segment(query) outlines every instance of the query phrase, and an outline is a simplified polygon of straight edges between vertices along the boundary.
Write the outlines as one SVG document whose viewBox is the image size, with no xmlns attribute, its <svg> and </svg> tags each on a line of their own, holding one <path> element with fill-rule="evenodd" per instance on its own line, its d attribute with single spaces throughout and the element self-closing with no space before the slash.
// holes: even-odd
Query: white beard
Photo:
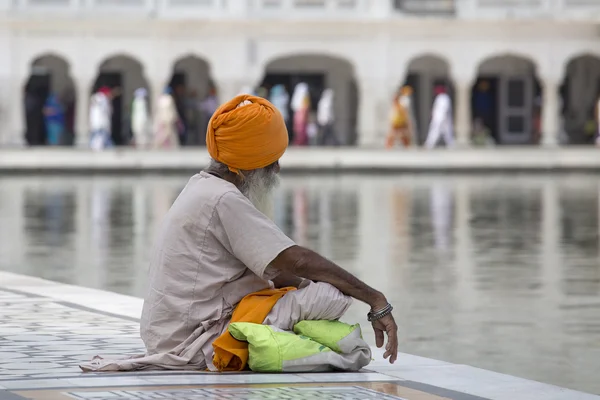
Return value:
<svg viewBox="0 0 600 400">
<path fill-rule="evenodd" d="M 274 217 L 274 211 L 273 190 L 279 185 L 279 178 L 275 172 L 262 169 L 258 169 L 247 174 L 241 189 L 242 192 L 259 211 L 272 220 Z"/>
</svg>

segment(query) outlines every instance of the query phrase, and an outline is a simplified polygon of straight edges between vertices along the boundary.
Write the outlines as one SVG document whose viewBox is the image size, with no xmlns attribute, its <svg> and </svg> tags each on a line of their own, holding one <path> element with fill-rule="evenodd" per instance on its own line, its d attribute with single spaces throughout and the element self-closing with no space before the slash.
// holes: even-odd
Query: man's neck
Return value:
<svg viewBox="0 0 600 400">
<path fill-rule="evenodd" d="M 223 173 L 212 168 L 208 168 L 204 171 L 216 177 L 224 180 L 233 184 L 237 187 L 239 188 L 239 181 L 238 176 L 230 171 Z"/>
</svg>

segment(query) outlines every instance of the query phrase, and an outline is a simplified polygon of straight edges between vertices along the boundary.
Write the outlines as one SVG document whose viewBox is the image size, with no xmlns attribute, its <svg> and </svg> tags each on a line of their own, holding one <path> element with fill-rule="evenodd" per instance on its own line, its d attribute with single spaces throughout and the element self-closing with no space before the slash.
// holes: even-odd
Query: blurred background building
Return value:
<svg viewBox="0 0 600 400">
<path fill-rule="evenodd" d="M 308 82 L 316 100 L 324 88 L 334 89 L 335 128 L 341 145 L 382 146 L 388 125 L 389 104 L 398 88 L 406 83 L 414 88 L 413 100 L 420 144 L 426 138 L 435 85 L 446 84 L 453 100 L 457 143 L 468 144 L 474 118 L 482 119 L 498 144 L 555 144 L 559 141 L 578 144 L 591 142 L 589 124 L 595 120 L 595 109 L 600 91 L 600 0 L 137 0 L 0 0 L 0 145 L 23 145 L 25 93 L 31 87 L 69 99 L 74 120 L 74 144 L 84 144 L 89 142 L 88 114 L 90 94 L 100 86 L 120 87 L 123 94 L 114 103 L 113 130 L 126 130 L 134 91 L 141 86 L 149 90 L 150 108 L 166 85 L 181 87 L 191 98 L 204 98 L 213 87 L 221 100 L 232 97 L 246 87 L 285 85 L 290 93 L 297 82 Z"/>
</svg>

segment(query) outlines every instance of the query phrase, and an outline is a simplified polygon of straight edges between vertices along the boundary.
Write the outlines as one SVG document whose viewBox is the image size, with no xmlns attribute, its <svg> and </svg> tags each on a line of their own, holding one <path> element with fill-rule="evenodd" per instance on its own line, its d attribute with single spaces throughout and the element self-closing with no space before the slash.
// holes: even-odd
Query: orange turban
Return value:
<svg viewBox="0 0 600 400">
<path fill-rule="evenodd" d="M 288 134 L 284 119 L 275 106 L 266 99 L 246 94 L 241 94 L 220 106 L 214 113 L 209 122 L 206 135 L 206 141 L 208 152 L 213 159 L 228 166 L 231 171 L 237 173 L 241 170 L 251 170 L 263 168 L 279 160 L 288 146 Z M 248 104 L 239 106 L 244 102 Z"/>
</svg>

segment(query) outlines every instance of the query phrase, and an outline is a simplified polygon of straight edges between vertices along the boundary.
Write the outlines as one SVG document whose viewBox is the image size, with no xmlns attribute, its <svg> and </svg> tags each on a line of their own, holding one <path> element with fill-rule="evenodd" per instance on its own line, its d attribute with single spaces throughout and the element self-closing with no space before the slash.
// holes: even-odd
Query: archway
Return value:
<svg viewBox="0 0 600 400">
<path fill-rule="evenodd" d="M 75 108 L 75 86 L 74 81 L 70 75 L 70 67 L 68 61 L 58 55 L 48 54 L 36 58 L 31 64 L 31 72 L 24 89 L 25 115 L 25 124 L 26 128 L 25 137 L 28 145 L 40 145 L 51 144 L 70 145 L 74 144 Z M 54 95 L 58 107 L 54 116 L 63 116 L 58 118 L 58 131 L 54 131 L 48 124 L 52 118 L 49 112 L 56 107 L 45 107 L 51 103 L 50 95 Z"/>
<path fill-rule="evenodd" d="M 281 57 L 270 61 L 265 68 L 265 74 L 260 86 L 267 94 L 273 86 L 280 84 L 285 87 L 291 98 L 295 87 L 298 83 L 303 82 L 309 84 L 311 105 L 311 118 L 315 118 L 319 101 L 325 88 L 332 89 L 334 93 L 333 108 L 334 119 L 333 126 L 333 134 L 337 140 L 337 144 L 346 145 L 354 145 L 357 140 L 357 121 L 359 97 L 353 66 L 349 61 L 337 57 L 317 54 L 304 54 Z M 291 126 L 292 114 L 291 110 L 288 106 L 288 131 L 294 140 Z M 322 143 L 319 137 L 311 139 L 310 143 L 317 144 Z"/>
<path fill-rule="evenodd" d="M 596 110 L 600 96 L 600 57 L 587 54 L 573 58 L 568 62 L 565 75 L 561 89 L 562 101 L 561 115 L 564 122 L 565 141 L 572 144 L 593 144 L 597 130 Z"/>
<path fill-rule="evenodd" d="M 148 98 L 148 102 L 152 98 L 147 80 L 144 76 L 143 69 L 143 65 L 135 59 L 126 55 L 115 55 L 103 61 L 99 68 L 99 71 L 93 87 L 93 93 L 103 86 L 107 86 L 113 89 L 118 89 L 119 94 L 114 97 L 112 101 L 113 110 L 112 119 L 112 138 L 115 145 L 128 145 L 132 137 L 131 130 L 130 109 L 133 99 L 133 94 L 136 89 L 141 88 L 147 89 L 149 93 Z"/>
<path fill-rule="evenodd" d="M 533 61 L 523 57 L 511 55 L 493 56 L 485 60 L 479 66 L 477 79 L 472 89 L 471 105 L 473 120 L 480 120 L 489 131 L 497 144 L 526 144 L 539 143 L 541 132 L 541 125 L 542 89 L 536 74 L 536 67 Z"/>
<path fill-rule="evenodd" d="M 413 99 L 412 104 L 417 126 L 418 138 L 419 143 L 422 144 L 426 139 L 429 123 L 431 117 L 432 107 L 435 96 L 434 90 L 436 86 L 443 85 L 447 87 L 450 97 L 454 102 L 454 86 L 452 82 L 449 63 L 444 59 L 435 55 L 423 55 L 412 59 L 407 68 L 407 76 L 404 84 L 413 87 Z"/>
<path fill-rule="evenodd" d="M 210 65 L 204 59 L 191 55 L 179 59 L 174 63 L 172 76 L 168 85 L 172 88 L 179 115 L 185 128 L 185 132 L 184 136 L 185 140 L 184 145 L 205 145 L 206 127 L 214 109 L 218 105 L 216 89 L 210 73 Z"/>
</svg>

